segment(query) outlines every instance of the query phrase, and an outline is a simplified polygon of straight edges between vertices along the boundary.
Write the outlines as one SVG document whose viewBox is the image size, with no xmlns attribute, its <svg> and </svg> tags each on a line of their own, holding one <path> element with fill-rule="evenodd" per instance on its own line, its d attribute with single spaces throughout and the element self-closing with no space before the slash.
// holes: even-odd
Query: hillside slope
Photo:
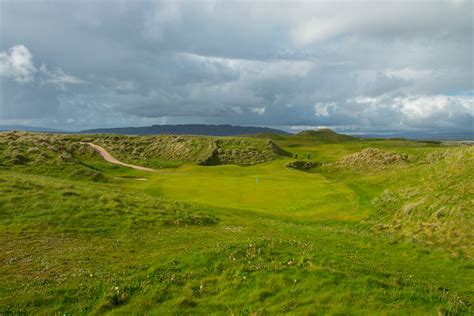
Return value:
<svg viewBox="0 0 474 316">
<path fill-rule="evenodd" d="M 344 156 L 334 163 L 325 164 L 321 170 L 329 177 L 348 183 L 367 200 L 360 200 L 366 207 L 373 210 L 369 220 L 375 230 L 417 243 L 438 247 L 457 256 L 464 255 L 474 258 L 474 237 L 472 233 L 472 224 L 474 220 L 474 185 L 470 176 L 474 173 L 474 146 L 452 146 L 410 155 L 372 148 L 368 148 L 356 153 Z"/>
<path fill-rule="evenodd" d="M 146 164 L 155 157 L 162 160 L 171 161 L 191 162 L 203 165 L 218 165 L 223 164 L 252 165 L 275 159 L 290 154 L 280 148 L 271 140 L 247 138 L 219 137 L 210 137 L 183 135 L 160 135 L 158 136 L 133 137 L 121 136 L 99 136 L 94 138 L 96 142 L 125 161 L 129 160 Z"/>
<path fill-rule="evenodd" d="M 82 162 L 86 160 L 101 160 L 100 156 L 85 142 L 96 143 L 124 162 L 156 168 L 176 165 L 185 162 L 189 162 L 204 165 L 237 164 L 235 165 L 252 165 L 275 159 L 289 154 L 276 145 L 273 141 L 262 139 L 222 137 L 210 137 L 182 135 L 167 135 L 135 137 L 114 135 L 72 135 L 18 132 L 0 133 L 0 164 L 9 167 L 42 165 L 47 164 L 61 168 L 71 167 L 71 172 L 86 174 L 97 174 L 94 170 Z"/>
<path fill-rule="evenodd" d="M 337 133 L 330 129 L 321 129 L 317 130 L 306 130 L 298 133 L 296 136 L 310 138 L 314 140 L 324 141 L 329 142 L 335 142 L 350 141 L 356 139 L 353 137 L 348 135 L 342 134 Z"/>
<path fill-rule="evenodd" d="M 471 225 L 474 221 L 474 184 L 471 177 L 474 173 L 474 147 L 456 147 L 449 149 L 441 150 L 427 155 L 417 165 L 405 170 L 400 170 L 398 175 L 393 175 L 394 178 L 399 180 L 386 188 L 372 203 L 377 213 L 374 219 L 378 224 L 377 229 L 399 235 L 406 238 L 431 245 L 437 245 L 455 254 L 474 257 L 474 238 Z"/>
<path fill-rule="evenodd" d="M 0 169 L 25 171 L 29 173 L 42 174 L 60 174 L 62 178 L 83 179 L 103 182 L 108 180 L 103 174 L 90 164 L 103 160 L 89 145 L 81 142 L 81 138 L 67 135 L 53 134 L 46 134 L 23 132 L 2 132 L 0 135 Z"/>
</svg>

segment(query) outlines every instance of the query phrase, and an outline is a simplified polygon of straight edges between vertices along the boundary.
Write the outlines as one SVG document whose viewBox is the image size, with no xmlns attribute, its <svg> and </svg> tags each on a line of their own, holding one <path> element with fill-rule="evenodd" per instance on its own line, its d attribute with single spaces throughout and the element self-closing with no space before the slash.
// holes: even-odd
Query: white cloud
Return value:
<svg viewBox="0 0 474 316">
<path fill-rule="evenodd" d="M 381 100 L 381 98 L 379 97 L 372 97 L 360 96 L 355 98 L 349 99 L 346 101 L 349 103 L 354 103 L 368 105 L 373 106 L 378 104 Z"/>
<path fill-rule="evenodd" d="M 400 110 L 408 119 L 413 121 L 418 120 L 425 120 L 431 117 L 440 116 L 448 119 L 454 116 L 463 114 L 474 115 L 474 97 L 469 97 L 449 96 L 443 95 L 438 95 L 434 96 L 425 96 L 398 98 L 393 99 L 393 106 L 398 107 Z"/>
<path fill-rule="evenodd" d="M 40 67 L 40 71 L 44 77 L 41 81 L 45 84 L 51 84 L 63 90 L 65 89 L 65 85 L 72 84 L 81 84 L 86 82 L 74 76 L 70 75 L 66 73 L 59 67 L 52 71 L 48 70 L 48 68 L 44 64 Z"/>
<path fill-rule="evenodd" d="M 62 68 L 58 67 L 54 70 L 49 70 L 46 65 L 43 64 L 39 69 L 34 65 L 33 56 L 27 47 L 23 45 L 17 45 L 12 47 L 7 51 L 0 52 L 0 77 L 15 81 L 21 83 L 31 83 L 37 81 L 42 84 L 50 84 L 64 91 L 66 85 L 86 83 L 85 81 L 64 72 Z"/>
<path fill-rule="evenodd" d="M 261 107 L 256 107 L 250 108 L 250 111 L 258 114 L 259 115 L 263 115 L 265 112 L 265 106 Z"/>
<path fill-rule="evenodd" d="M 289 126 L 289 129 L 293 132 L 297 133 L 306 130 L 310 130 L 329 129 L 333 129 L 338 127 L 323 125 L 298 125 L 296 126 Z"/>
<path fill-rule="evenodd" d="M 474 111 L 474 97 L 470 96 L 459 96 L 437 95 L 428 96 L 392 97 L 382 95 L 378 97 L 359 97 L 346 100 L 348 105 L 357 105 L 356 111 L 363 113 L 363 117 L 374 124 L 380 123 L 385 124 L 385 128 L 444 128 L 448 127 L 462 130 L 471 127 L 472 130 Z"/>
<path fill-rule="evenodd" d="M 134 122 L 158 122 L 165 115 L 173 123 L 199 121 L 214 123 L 299 126 L 356 126 L 381 130 L 422 126 L 427 128 L 467 129 L 472 127 L 466 107 L 472 107 L 472 103 L 462 104 L 457 97 L 446 96 L 447 92 L 468 95 L 472 88 L 472 1 L 381 1 L 362 0 L 249 2 L 245 1 L 121 1 L 112 6 L 107 2 L 90 3 L 85 7 L 78 1 L 65 1 L 49 7 L 42 2 L 8 1 L 2 8 L 2 42 L 6 51 L 1 56 L 1 94 L 0 105 L 3 115 L 13 118 L 44 116 L 54 120 L 71 118 L 70 112 L 77 113 L 75 124 L 130 125 Z M 32 67 L 25 73 L 10 65 L 11 51 L 7 49 L 18 39 L 33 52 L 36 68 L 30 53 L 21 55 Z M 49 61 L 44 71 L 39 67 L 43 61 Z"/>
<path fill-rule="evenodd" d="M 315 104 L 315 112 L 317 117 L 327 117 L 331 114 L 329 113 L 332 112 L 336 109 L 336 104 L 337 103 L 333 102 L 326 103 L 319 102 Z"/>
<path fill-rule="evenodd" d="M 12 47 L 7 51 L 0 52 L 0 76 L 6 78 L 19 82 L 23 83 L 30 82 L 34 80 L 34 75 L 37 71 L 37 70 L 32 61 L 32 55 L 26 47 L 22 45 L 17 45 Z"/>
<path fill-rule="evenodd" d="M 198 64 L 213 71 L 222 70 L 227 68 L 227 70 L 248 77 L 271 78 L 287 76 L 291 76 L 304 77 L 313 69 L 317 66 L 316 61 L 310 60 L 286 60 L 282 59 L 268 60 L 258 60 L 246 59 L 228 58 L 216 57 L 185 53 L 182 53 L 178 55 L 194 64 Z"/>
<path fill-rule="evenodd" d="M 406 68 L 394 69 L 385 69 L 384 74 L 389 78 L 397 78 L 407 80 L 414 80 L 429 79 L 434 77 L 437 75 L 433 69 L 419 69 L 408 67 L 404 67 Z"/>
<path fill-rule="evenodd" d="M 345 29 L 345 25 L 339 21 L 335 19 L 329 19 L 321 17 L 313 17 L 306 21 L 305 21 L 297 25 L 291 33 L 291 35 L 296 43 L 302 45 L 307 45 L 316 42 L 322 41 L 330 38 L 337 35 Z"/>
<path fill-rule="evenodd" d="M 452 31 L 469 28 L 472 22 L 467 19 L 467 15 L 459 16 L 460 10 L 472 10 L 472 3 L 470 6 L 468 1 L 440 1 L 429 3 L 425 1 L 402 1 L 384 0 L 372 1 L 362 0 L 354 1 L 348 0 L 340 1 L 334 0 L 332 1 L 297 2 L 292 8 L 288 9 L 291 28 L 289 34 L 294 43 L 304 46 L 318 43 L 346 36 L 358 38 L 376 36 L 382 34 L 387 37 L 398 37 L 402 34 L 411 33 L 414 37 L 418 34 L 431 34 L 439 37 L 439 30 Z"/>
</svg>

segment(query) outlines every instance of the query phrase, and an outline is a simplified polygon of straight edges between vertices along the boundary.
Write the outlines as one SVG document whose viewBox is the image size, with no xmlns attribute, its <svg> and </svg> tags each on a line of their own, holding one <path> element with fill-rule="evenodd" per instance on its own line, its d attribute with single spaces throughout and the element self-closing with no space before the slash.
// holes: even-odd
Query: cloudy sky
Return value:
<svg viewBox="0 0 474 316">
<path fill-rule="evenodd" d="M 310 127 L 327 126 L 342 131 L 364 132 L 417 131 L 470 132 L 473 128 L 474 101 L 473 66 L 473 1 L 412 1 L 203 1 L 62 0 L 50 1 L 0 0 L 0 125 L 29 125 L 74 130 L 96 127 L 137 126 L 156 124 L 197 123 L 270 126 L 294 130 Z"/>
</svg>

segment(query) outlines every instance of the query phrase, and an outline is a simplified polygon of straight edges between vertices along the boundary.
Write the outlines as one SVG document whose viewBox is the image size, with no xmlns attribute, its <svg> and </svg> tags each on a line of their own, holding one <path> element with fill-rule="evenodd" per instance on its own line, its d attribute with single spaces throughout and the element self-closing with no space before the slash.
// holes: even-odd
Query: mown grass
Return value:
<svg viewBox="0 0 474 316">
<path fill-rule="evenodd" d="M 133 186 L 142 188 L 151 194 L 177 200 L 228 208 L 242 208 L 287 216 L 294 218 L 303 218 L 308 221 L 310 216 L 317 221 L 326 218 L 357 218 L 357 200 L 353 193 L 344 184 L 328 181 L 324 176 L 304 173 L 283 167 L 285 163 L 282 159 L 250 168 L 235 166 L 219 166 L 213 167 L 191 166 L 185 166 L 171 170 L 161 171 L 148 176 L 149 181 L 137 184 L 133 183 Z M 343 208 L 346 212 L 340 212 Z"/>
<path fill-rule="evenodd" d="M 207 167 L 188 164 L 151 173 L 106 164 L 94 155 L 75 155 L 76 163 L 85 164 L 103 176 L 106 181 L 100 182 L 60 169 L 64 164 L 4 164 L 0 171 L 0 314 L 182 314 L 243 314 L 272 315 L 276 314 L 395 315 L 471 314 L 474 295 L 473 259 L 467 250 L 431 237 L 413 238 L 416 221 L 397 217 L 398 211 L 408 202 L 405 195 L 394 204 L 379 200 L 385 190 L 399 194 L 407 188 L 416 187 L 419 195 L 427 196 L 426 205 L 431 205 L 437 198 L 450 197 L 447 205 L 465 217 L 442 217 L 438 220 L 472 222 L 471 209 L 461 208 L 469 199 L 470 190 L 468 178 L 472 167 L 468 149 L 453 147 L 454 154 L 436 154 L 445 150 L 441 145 L 395 141 L 358 141 L 339 143 L 310 142 L 296 138 L 292 142 L 302 142 L 324 165 L 306 172 L 286 168 L 287 158 L 247 167 L 229 165 Z M 327 165 L 345 155 L 369 147 L 409 154 L 409 163 L 392 165 L 381 169 L 353 170 Z M 407 230 L 377 229 L 379 224 L 392 226 L 394 217 L 406 223 Z M 428 210 L 415 208 L 422 223 L 433 215 Z M 285 138 L 279 144 L 288 150 L 300 148 L 288 146 L 289 139 Z"/>
</svg>

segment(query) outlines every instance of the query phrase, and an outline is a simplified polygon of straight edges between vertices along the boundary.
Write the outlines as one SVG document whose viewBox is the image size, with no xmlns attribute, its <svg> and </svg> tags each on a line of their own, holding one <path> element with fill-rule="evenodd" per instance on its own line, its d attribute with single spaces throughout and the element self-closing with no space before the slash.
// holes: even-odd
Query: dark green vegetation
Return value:
<svg viewBox="0 0 474 316">
<path fill-rule="evenodd" d="M 299 170 L 309 170 L 321 165 L 321 163 L 313 161 L 295 160 L 285 164 L 285 165 L 287 168 L 291 168 Z"/>
<path fill-rule="evenodd" d="M 18 133 L 1 133 L 0 138 L 0 313 L 77 314 L 244 314 L 270 315 L 279 314 L 462 315 L 473 314 L 474 288 L 474 244 L 472 240 L 474 147 L 401 140 L 334 140 L 324 136 L 274 136 L 271 143 L 265 137 L 225 138 L 178 136 L 136 137 L 92 135 L 79 136 Z M 154 173 L 132 170 L 107 163 L 83 141 L 100 144 L 121 161 L 158 168 Z M 314 167 L 304 171 L 284 167 L 295 161 L 287 152 L 297 155 L 301 165 Z M 216 160 L 213 166 L 202 166 L 208 157 Z"/>
</svg>

